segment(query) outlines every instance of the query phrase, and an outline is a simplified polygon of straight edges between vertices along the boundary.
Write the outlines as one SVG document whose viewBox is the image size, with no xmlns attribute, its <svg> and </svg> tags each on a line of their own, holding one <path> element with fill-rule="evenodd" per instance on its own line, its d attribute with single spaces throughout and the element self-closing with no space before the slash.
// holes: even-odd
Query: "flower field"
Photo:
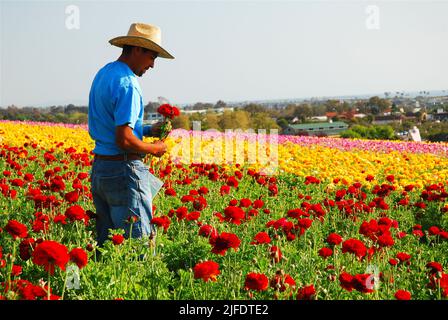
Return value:
<svg viewBox="0 0 448 320">
<path fill-rule="evenodd" d="M 148 156 L 145 161 L 153 173 L 166 183 L 154 200 L 154 223 L 157 227 L 156 256 L 147 244 L 135 239 L 124 239 L 122 230 L 113 230 L 104 248 L 97 248 L 95 241 L 95 211 L 90 192 L 89 172 L 91 167 L 93 143 L 85 126 L 42 123 L 0 121 L 0 299 L 281 299 L 400 299 L 446 299 L 448 294 L 448 194 L 445 189 L 448 181 L 448 144 L 355 140 L 328 138 L 281 136 L 267 138 L 263 144 L 257 135 L 240 133 L 226 134 L 174 130 L 167 140 L 171 153 L 159 159 Z M 231 140 L 232 161 L 219 161 L 214 147 L 224 145 Z M 275 174 L 266 175 L 266 163 L 259 158 L 265 153 L 275 163 Z M 257 162 L 244 164 L 237 161 L 255 152 Z"/>
</svg>

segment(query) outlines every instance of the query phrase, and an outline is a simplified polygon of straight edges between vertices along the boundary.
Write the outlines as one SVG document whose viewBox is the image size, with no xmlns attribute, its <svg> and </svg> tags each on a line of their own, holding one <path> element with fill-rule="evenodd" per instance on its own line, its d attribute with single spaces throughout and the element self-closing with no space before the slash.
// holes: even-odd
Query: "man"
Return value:
<svg viewBox="0 0 448 320">
<path fill-rule="evenodd" d="M 94 158 L 91 173 L 91 190 L 97 216 L 96 222 L 97 240 L 99 247 L 110 237 L 109 229 L 125 229 L 125 237 L 141 238 L 145 237 L 154 238 L 155 230 L 150 223 L 152 216 L 152 199 L 158 189 L 151 188 L 151 182 L 158 181 L 149 171 L 147 166 L 141 161 L 147 153 L 160 158 L 168 148 L 161 140 L 151 144 L 143 142 L 143 136 L 156 136 L 160 134 L 161 122 L 152 126 L 143 126 L 144 103 L 141 89 L 136 76 L 140 77 L 150 68 L 154 68 L 154 62 L 157 57 L 173 59 L 175 58 L 161 47 L 161 31 L 157 26 L 139 23 L 133 23 L 127 35 L 115 38 L 109 41 L 112 45 L 124 48 L 118 60 L 107 64 L 96 75 L 93 81 L 89 97 L 88 127 L 91 138 L 95 141 Z"/>
</svg>

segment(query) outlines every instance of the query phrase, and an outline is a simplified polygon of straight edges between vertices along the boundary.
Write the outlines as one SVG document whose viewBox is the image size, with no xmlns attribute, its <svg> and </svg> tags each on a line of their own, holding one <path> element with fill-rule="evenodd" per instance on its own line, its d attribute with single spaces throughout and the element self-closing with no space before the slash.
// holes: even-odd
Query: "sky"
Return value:
<svg viewBox="0 0 448 320">
<path fill-rule="evenodd" d="M 156 101 L 160 95 L 174 104 L 202 102 L 261 100 L 335 96 L 402 91 L 412 91 L 448 89 L 448 0 L 370 1 L 356 0 L 296 1 L 59 1 L 0 1 L 0 105 L 39 106 L 74 104 L 87 105 L 90 86 L 97 71 L 106 64 L 117 59 L 122 49 L 109 45 L 108 40 L 126 34 L 132 22 L 153 23 L 162 29 L 162 46 L 174 56 L 174 60 L 157 58 L 154 67 L 139 78 L 145 101 Z"/>
</svg>

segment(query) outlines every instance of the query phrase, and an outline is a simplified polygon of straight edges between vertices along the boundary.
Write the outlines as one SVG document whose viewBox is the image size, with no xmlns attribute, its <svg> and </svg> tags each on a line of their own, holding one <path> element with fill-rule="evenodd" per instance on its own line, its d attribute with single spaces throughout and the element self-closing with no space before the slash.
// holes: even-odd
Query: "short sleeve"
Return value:
<svg viewBox="0 0 448 320">
<path fill-rule="evenodd" d="M 140 112 L 141 104 L 141 97 L 139 92 L 134 86 L 130 85 L 126 85 L 124 86 L 120 86 L 118 89 L 115 101 L 116 101 L 114 115 L 115 126 L 119 126 L 127 124 L 134 130 Z"/>
</svg>

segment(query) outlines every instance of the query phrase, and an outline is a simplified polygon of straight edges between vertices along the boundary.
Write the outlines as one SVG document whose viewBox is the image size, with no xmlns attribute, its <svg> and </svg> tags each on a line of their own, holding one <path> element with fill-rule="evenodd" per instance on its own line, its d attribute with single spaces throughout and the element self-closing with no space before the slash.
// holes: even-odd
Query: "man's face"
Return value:
<svg viewBox="0 0 448 320">
<path fill-rule="evenodd" d="M 134 63 L 135 69 L 133 70 L 136 75 L 140 77 L 150 68 L 154 68 L 154 62 L 158 55 L 159 54 L 153 51 L 149 50 L 146 50 L 146 51 L 142 48 L 139 47 L 135 48 L 133 53 Z"/>
</svg>

